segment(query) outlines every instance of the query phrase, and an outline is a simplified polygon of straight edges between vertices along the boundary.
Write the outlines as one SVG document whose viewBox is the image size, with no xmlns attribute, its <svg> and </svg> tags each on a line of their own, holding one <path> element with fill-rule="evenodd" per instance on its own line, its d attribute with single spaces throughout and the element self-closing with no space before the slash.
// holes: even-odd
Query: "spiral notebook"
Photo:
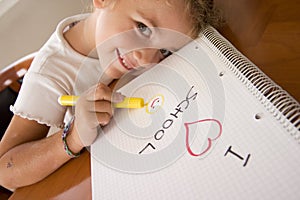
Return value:
<svg viewBox="0 0 300 200">
<path fill-rule="evenodd" d="M 92 190 L 93 199 L 251 199 L 300 199 L 300 107 L 298 102 L 266 76 L 263 72 L 243 55 L 212 27 L 207 27 L 196 40 L 190 43 L 161 63 L 118 89 L 125 95 L 143 97 L 146 105 L 140 109 L 117 109 L 111 123 L 102 130 L 95 143 L 91 146 Z"/>
</svg>

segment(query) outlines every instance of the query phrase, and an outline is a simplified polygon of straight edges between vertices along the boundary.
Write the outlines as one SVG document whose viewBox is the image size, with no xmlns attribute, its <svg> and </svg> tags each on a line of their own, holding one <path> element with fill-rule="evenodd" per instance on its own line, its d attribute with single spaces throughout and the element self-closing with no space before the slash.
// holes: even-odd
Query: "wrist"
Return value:
<svg viewBox="0 0 300 200">
<path fill-rule="evenodd" d="M 69 136 L 68 141 L 70 140 L 73 148 L 79 150 L 80 150 L 85 147 L 82 143 L 79 136 L 77 132 L 77 130 L 74 124 L 73 125 L 71 128 Z"/>
<path fill-rule="evenodd" d="M 63 146 L 66 153 L 66 154 L 72 158 L 78 157 L 80 154 L 81 149 L 82 151 L 83 146 L 78 143 L 76 137 L 77 134 L 75 133 L 74 135 L 74 129 L 75 131 L 74 124 L 74 117 L 72 117 L 72 118 L 68 124 L 65 127 L 63 131 L 62 136 Z"/>
</svg>

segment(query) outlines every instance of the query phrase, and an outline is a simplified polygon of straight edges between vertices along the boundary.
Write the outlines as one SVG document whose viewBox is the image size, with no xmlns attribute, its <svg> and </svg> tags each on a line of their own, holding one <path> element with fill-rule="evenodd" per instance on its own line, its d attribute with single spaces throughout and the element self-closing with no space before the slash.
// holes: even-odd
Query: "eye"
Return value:
<svg viewBox="0 0 300 200">
<path fill-rule="evenodd" d="M 166 58 L 167 57 L 173 54 L 172 53 L 172 52 L 166 49 L 160 49 L 161 54 Z"/>
<path fill-rule="evenodd" d="M 138 22 L 137 25 L 138 30 L 144 35 L 148 37 L 150 37 L 152 33 L 151 29 L 144 24 L 140 22 Z"/>
</svg>

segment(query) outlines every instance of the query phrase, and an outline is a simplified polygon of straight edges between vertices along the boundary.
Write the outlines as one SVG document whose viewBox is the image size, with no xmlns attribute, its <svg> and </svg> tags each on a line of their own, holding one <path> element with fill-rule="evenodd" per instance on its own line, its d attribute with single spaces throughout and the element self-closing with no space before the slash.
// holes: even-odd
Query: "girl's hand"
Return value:
<svg viewBox="0 0 300 200">
<path fill-rule="evenodd" d="M 82 94 L 76 103 L 75 112 L 75 118 L 74 125 L 72 129 L 72 133 L 75 131 L 79 137 L 81 142 L 83 146 L 89 146 L 93 143 L 96 138 L 98 134 L 97 129 L 100 125 L 104 126 L 108 124 L 113 114 L 112 106 L 111 102 L 116 103 L 123 101 L 124 96 L 119 93 L 112 93 L 112 89 L 105 85 L 101 83 L 94 86 Z"/>
</svg>

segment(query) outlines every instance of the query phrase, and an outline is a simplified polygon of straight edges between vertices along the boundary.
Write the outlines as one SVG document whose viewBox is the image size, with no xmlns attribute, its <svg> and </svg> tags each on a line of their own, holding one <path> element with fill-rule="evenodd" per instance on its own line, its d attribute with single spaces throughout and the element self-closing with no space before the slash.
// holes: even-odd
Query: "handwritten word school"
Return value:
<svg viewBox="0 0 300 200">
<path fill-rule="evenodd" d="M 178 119 L 179 115 L 184 113 L 189 107 L 192 101 L 196 100 L 198 93 L 196 93 L 196 92 L 192 94 L 192 91 L 194 87 L 193 85 L 188 92 L 184 100 L 183 100 L 174 108 L 174 112 L 170 113 L 168 118 L 163 122 L 161 127 L 153 136 L 156 141 L 161 141 L 166 133 L 167 130 L 173 126 L 174 121 Z M 138 153 L 141 154 L 148 148 L 151 147 L 152 149 L 156 149 L 154 145 L 150 142 Z"/>
</svg>

